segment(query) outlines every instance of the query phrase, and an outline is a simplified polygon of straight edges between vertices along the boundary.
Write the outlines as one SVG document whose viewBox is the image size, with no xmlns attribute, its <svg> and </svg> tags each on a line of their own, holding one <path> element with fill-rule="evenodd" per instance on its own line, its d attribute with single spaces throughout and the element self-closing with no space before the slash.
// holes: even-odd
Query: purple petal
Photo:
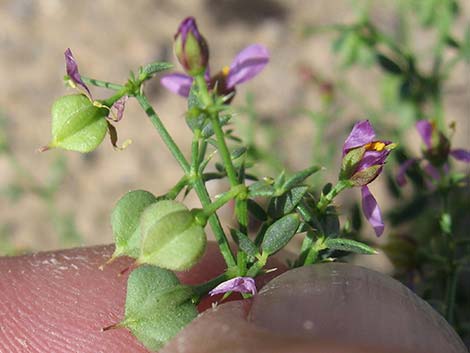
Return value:
<svg viewBox="0 0 470 353">
<path fill-rule="evenodd" d="M 440 180 L 441 176 L 441 174 L 439 170 L 432 165 L 430 164 L 428 164 L 423 168 L 427 175 L 429 176 L 436 181 Z"/>
<path fill-rule="evenodd" d="M 78 66 L 70 48 L 67 48 L 67 49 L 64 53 L 66 65 L 66 70 L 67 74 L 73 82 L 77 85 L 82 87 L 88 94 L 91 99 L 91 93 L 89 89 L 83 81 L 82 82 L 81 76 L 78 70 Z"/>
<path fill-rule="evenodd" d="M 254 279 L 250 277 L 237 277 L 230 280 L 224 282 L 220 284 L 208 293 L 212 296 L 218 294 L 229 292 L 233 291 L 243 293 L 250 293 L 254 296 L 257 292 L 257 291 Z"/>
<path fill-rule="evenodd" d="M 462 149 L 455 149 L 450 151 L 450 155 L 456 159 L 463 162 L 470 163 L 470 151 L 469 151 Z"/>
<path fill-rule="evenodd" d="M 409 159 L 400 165 L 398 172 L 396 176 L 396 181 L 399 186 L 402 187 L 406 184 L 407 181 L 406 180 L 405 175 L 407 171 L 412 165 L 418 161 L 417 159 Z"/>
<path fill-rule="evenodd" d="M 366 185 L 361 188 L 362 200 L 362 206 L 363 212 L 366 218 L 373 228 L 377 236 L 379 236 L 383 233 L 384 229 L 384 224 L 382 218 L 381 211 L 375 199 Z"/>
<path fill-rule="evenodd" d="M 269 60 L 269 52 L 264 46 L 255 44 L 247 47 L 238 53 L 231 64 L 228 76 L 227 77 L 227 88 L 231 89 L 237 85 L 249 80 L 255 76 L 265 67 Z"/>
<path fill-rule="evenodd" d="M 357 168 L 357 172 L 368 168 L 373 166 L 382 165 L 384 164 L 387 158 L 391 151 L 388 149 L 384 148 L 383 150 L 379 151 L 371 150 L 367 150 L 364 154 Z M 387 146 L 390 143 L 386 143 Z"/>
<path fill-rule="evenodd" d="M 111 110 L 112 114 L 114 115 L 116 123 L 122 119 L 125 107 L 125 105 L 128 99 L 128 96 L 123 96 L 112 105 Z"/>
<path fill-rule="evenodd" d="M 181 22 L 176 34 L 175 33 L 175 38 L 179 35 L 183 36 L 182 37 L 182 41 L 185 42 L 187 37 L 188 33 L 192 32 L 198 41 L 202 38 L 198 30 L 198 28 L 195 19 L 191 16 L 186 18 Z"/>
<path fill-rule="evenodd" d="M 428 149 L 432 148 L 432 140 L 431 142 L 433 130 L 433 126 L 429 121 L 425 120 L 420 120 L 415 125 L 418 132 L 421 136 Z"/>
<path fill-rule="evenodd" d="M 343 156 L 350 150 L 367 144 L 372 142 L 375 137 L 375 133 L 372 126 L 368 120 L 364 120 L 359 122 L 355 124 L 351 132 L 345 142 L 343 146 Z"/>
<path fill-rule="evenodd" d="M 189 76 L 185 74 L 177 73 L 166 75 L 160 79 L 160 83 L 166 88 L 172 92 L 184 97 L 188 97 L 192 85 L 193 79 Z"/>
</svg>

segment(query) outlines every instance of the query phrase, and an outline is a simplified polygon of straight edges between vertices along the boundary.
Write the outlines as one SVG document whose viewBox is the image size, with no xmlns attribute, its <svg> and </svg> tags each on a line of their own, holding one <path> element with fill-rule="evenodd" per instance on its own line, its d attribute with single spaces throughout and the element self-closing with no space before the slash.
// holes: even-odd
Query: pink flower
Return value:
<svg viewBox="0 0 470 353">
<path fill-rule="evenodd" d="M 462 149 L 451 149 L 449 140 L 442 132 L 437 129 L 433 123 L 427 120 L 421 120 L 416 123 L 416 128 L 422 139 L 425 145 L 422 158 L 414 158 L 406 160 L 399 168 L 396 178 L 397 183 L 400 187 L 406 185 L 406 180 L 405 176 L 408 169 L 414 164 L 426 160 L 428 163 L 422 168 L 432 180 L 439 180 L 441 176 L 440 170 L 445 173 L 447 173 L 449 169 L 448 160 L 450 156 L 459 161 L 470 163 L 470 151 Z"/>
<path fill-rule="evenodd" d="M 206 41 L 199 31 L 194 17 L 188 17 L 182 21 L 175 36 L 174 48 L 176 56 L 186 72 L 194 76 L 205 71 L 209 57 L 209 50 Z"/>
<path fill-rule="evenodd" d="M 92 96 L 90 91 L 86 84 L 82 81 L 81 76 L 78 69 L 78 65 L 74 57 L 70 48 L 69 49 L 68 47 L 64 53 L 66 65 L 66 70 L 67 74 L 72 82 L 77 86 L 81 87 L 87 94 L 90 99 L 92 99 Z"/>
<path fill-rule="evenodd" d="M 231 279 L 220 284 L 210 291 L 209 295 L 213 296 L 213 295 L 225 293 L 229 292 L 250 293 L 254 296 L 257 292 L 257 291 L 254 279 L 250 277 L 237 277 L 232 279 Z"/>
<path fill-rule="evenodd" d="M 80 74 L 78 69 L 78 65 L 74 57 L 70 48 L 67 48 L 64 53 L 66 66 L 66 72 L 69 78 L 75 86 L 80 87 L 87 97 L 93 102 L 93 98 L 89 89 L 87 85 L 83 81 Z M 124 96 L 119 99 L 111 106 L 109 119 L 116 122 L 120 121 L 122 119 L 126 103 L 128 99 L 128 96 Z"/>
<path fill-rule="evenodd" d="M 211 78 L 208 67 L 205 74 L 208 83 L 211 88 L 217 87 L 217 92 L 223 96 L 234 91 L 236 86 L 251 79 L 260 73 L 269 61 L 269 54 L 267 49 L 261 45 L 255 44 L 247 47 L 238 53 L 229 67 L 226 67 L 219 73 Z M 172 92 L 184 97 L 188 97 L 193 81 L 193 77 L 180 73 L 173 73 L 162 77 L 160 81 L 163 86 Z"/>
<path fill-rule="evenodd" d="M 385 141 L 377 140 L 372 126 L 368 120 L 364 120 L 355 124 L 350 134 L 343 145 L 343 165 L 340 174 L 340 179 L 350 181 L 352 185 L 361 187 L 362 201 L 362 207 L 364 215 L 373 228 L 378 237 L 384 232 L 384 225 L 380 208 L 376 200 L 370 191 L 367 185 L 377 178 L 382 171 L 384 164 L 394 145 L 389 141 Z"/>
</svg>

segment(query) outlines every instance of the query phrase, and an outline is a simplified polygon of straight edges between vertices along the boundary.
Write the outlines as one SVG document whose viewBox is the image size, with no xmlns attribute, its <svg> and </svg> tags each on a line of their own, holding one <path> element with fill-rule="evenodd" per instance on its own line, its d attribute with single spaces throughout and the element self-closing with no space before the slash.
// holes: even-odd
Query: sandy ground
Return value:
<svg viewBox="0 0 470 353">
<path fill-rule="evenodd" d="M 187 15 L 194 15 L 209 42 L 211 51 L 211 67 L 215 69 L 229 64 L 233 56 L 247 44 L 262 43 L 270 49 L 273 59 L 259 78 L 240 88 L 233 105 L 242 105 L 247 92 L 256 92 L 256 104 L 260 117 L 282 130 L 282 138 L 274 146 L 281 152 L 280 156 L 290 169 L 305 168 L 312 159 L 312 138 L 314 129 L 308 117 L 294 113 L 300 107 L 315 109 L 319 107 L 319 91 L 312 86 L 306 87 L 298 73 L 298 65 L 307 64 L 328 79 L 347 78 L 358 91 L 372 102 L 377 102 L 377 80 L 382 76 L 376 68 L 353 70 L 347 74 L 338 71 L 335 58 L 330 49 L 332 36 L 328 34 L 307 39 L 300 35 L 302 27 L 307 24 L 319 25 L 352 22 L 355 17 L 350 1 L 302 0 L 281 1 L 267 0 L 135 0 L 131 2 L 112 0 L 77 1 L 43 0 L 0 0 L 0 110 L 6 119 L 6 132 L 17 160 L 40 182 L 47 180 L 53 161 L 63 154 L 66 158 L 68 172 L 55 200 L 61 211 L 74 213 L 82 244 L 108 243 L 112 240 L 109 215 L 114 203 L 128 190 L 140 188 L 159 194 L 165 192 L 182 174 L 135 101 L 129 101 L 124 120 L 117 126 L 122 139 L 131 138 L 134 143 L 123 152 L 115 152 L 107 142 L 88 155 L 58 150 L 40 154 L 34 151 L 50 139 L 50 105 L 59 96 L 72 92 L 63 85 L 64 66 L 63 55 L 65 48 L 71 47 L 79 63 L 82 74 L 105 80 L 124 83 L 130 70 L 135 70 L 140 65 L 157 60 L 175 61 L 172 54 L 172 37 L 180 21 Z M 38 197 L 28 195 L 13 203 L 0 195 L 0 222 L 14 246 L 34 249 L 49 249 L 65 246 L 53 228 L 47 209 Z M 185 153 L 189 151 L 190 134 L 183 120 L 184 100 L 163 90 L 156 79 L 146 88 L 158 112 Z M 468 135 L 469 89 L 465 80 L 469 74 L 461 65 L 452 81 L 444 104 L 450 118 L 465 122 L 454 138 L 462 148 Z M 338 146 L 338 159 L 341 144 L 347 134 L 348 121 L 363 118 L 362 112 L 350 98 L 343 96 L 341 119 L 331 122 L 324 133 L 327 139 Z M 392 31 L 396 28 L 396 14 L 388 2 L 376 1 L 373 12 L 375 21 L 383 28 Z M 16 181 L 17 175 L 5 157 L 0 156 L 0 185 L 4 187 Z M 470 19 L 470 4 L 465 4 L 459 27 Z M 426 46 L 426 34 L 416 40 L 418 46 Z M 222 191 L 220 185 L 210 185 L 213 193 Z M 94 89 L 95 94 L 104 97 L 107 91 Z M 384 203 L 387 194 L 379 192 L 379 200 Z M 333 181 L 336 170 L 327 175 Z M 349 197 L 357 197 L 358 193 L 350 192 Z M 190 198 L 189 203 L 196 206 L 196 201 Z M 410 138 L 416 139 L 416 135 L 410 132 Z M 380 184 L 373 188 L 379 191 Z"/>
</svg>

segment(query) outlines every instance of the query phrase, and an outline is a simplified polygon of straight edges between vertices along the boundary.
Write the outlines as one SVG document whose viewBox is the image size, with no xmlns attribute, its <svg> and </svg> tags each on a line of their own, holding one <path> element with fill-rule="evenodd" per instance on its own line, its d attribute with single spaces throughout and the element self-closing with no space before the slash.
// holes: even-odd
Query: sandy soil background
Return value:
<svg viewBox="0 0 470 353">
<path fill-rule="evenodd" d="M 300 108 L 316 109 L 319 105 L 319 92 L 314 86 L 306 86 L 298 70 L 300 65 L 308 65 L 329 79 L 348 78 L 356 90 L 373 102 L 377 101 L 377 81 L 381 74 L 376 68 L 355 70 L 345 74 L 337 69 L 337 62 L 330 48 L 333 36 L 328 34 L 306 39 L 301 36 L 302 26 L 353 22 L 355 17 L 351 1 L 335 0 L 278 0 L 135 0 L 131 2 L 112 0 L 77 1 L 43 0 L 0 0 L 0 108 L 5 132 L 17 161 L 39 182 L 47 182 L 54 160 L 64 155 L 68 171 L 54 201 L 60 210 L 74 215 L 81 244 L 109 243 L 112 239 L 108 216 L 114 204 L 127 190 L 142 188 L 158 194 L 165 192 L 182 174 L 135 101 L 130 101 L 126 109 L 125 118 L 118 126 L 121 139 L 132 138 L 133 144 L 123 152 L 116 152 L 105 142 L 93 153 L 86 155 L 58 150 L 40 154 L 34 151 L 50 140 L 50 106 L 56 98 L 72 91 L 65 88 L 62 81 L 64 73 L 63 51 L 68 47 L 72 48 L 83 75 L 116 82 L 124 82 L 130 70 L 136 70 L 138 66 L 156 60 L 175 62 L 172 52 L 172 37 L 180 21 L 187 15 L 194 15 L 211 46 L 211 67 L 215 69 L 227 65 L 239 50 L 251 43 L 263 43 L 272 53 L 271 63 L 259 77 L 239 89 L 233 105 L 242 106 L 246 92 L 255 92 L 257 109 L 261 119 L 282 130 L 282 138 L 274 144 L 289 169 L 305 168 L 312 159 L 312 139 L 314 128 L 309 118 L 295 112 Z M 55 230 L 47 206 L 36 196 L 29 193 L 14 203 L 7 196 L 0 196 L 0 222 L 4 238 L 15 247 L 39 250 L 73 245 L 74 241 L 64 243 Z M 145 87 L 156 109 L 184 151 L 189 152 L 190 134 L 183 120 L 184 100 L 163 90 L 156 79 Z M 467 69 L 461 64 L 452 80 L 444 103 L 449 118 L 462 122 L 454 141 L 460 147 L 470 146 L 466 140 L 470 134 L 468 122 L 470 94 Z M 328 140 L 338 145 L 338 152 L 352 120 L 363 118 L 362 112 L 350 97 L 341 97 L 344 109 L 340 119 L 331 122 L 324 133 Z M 374 4 L 373 16 L 376 23 L 391 33 L 397 29 L 397 17 L 392 2 L 376 0 Z M 0 159 L 0 186 L 5 187 L 21 180 L 4 154 Z M 470 4 L 463 1 L 463 11 L 459 21 L 460 29 L 470 20 Z M 428 46 L 427 33 L 419 33 L 415 40 L 417 48 Z M 377 183 L 373 188 L 378 194 L 379 202 L 386 204 L 387 196 Z M 325 178 L 334 181 L 336 170 L 325 173 Z M 214 193 L 222 190 L 220 184 L 210 186 Z M 104 97 L 107 91 L 94 89 L 97 95 Z M 348 197 L 356 198 L 359 194 L 351 192 Z M 410 131 L 410 139 L 416 139 L 416 134 Z"/>
</svg>

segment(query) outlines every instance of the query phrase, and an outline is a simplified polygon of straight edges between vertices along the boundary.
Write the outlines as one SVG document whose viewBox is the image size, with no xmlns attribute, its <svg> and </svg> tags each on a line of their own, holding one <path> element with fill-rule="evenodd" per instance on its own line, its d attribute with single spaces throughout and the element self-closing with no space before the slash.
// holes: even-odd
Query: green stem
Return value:
<svg viewBox="0 0 470 353">
<path fill-rule="evenodd" d="M 241 193 L 246 191 L 246 187 L 241 184 L 233 187 L 228 191 L 220 195 L 215 201 L 208 205 L 203 208 L 200 215 L 207 218 L 213 214 L 220 208 L 224 205 L 231 200 L 235 198 Z"/>
<path fill-rule="evenodd" d="M 454 325 L 455 301 L 459 274 L 459 270 L 456 266 L 452 266 L 452 269 L 450 275 L 447 280 L 446 293 L 446 308 L 445 317 L 447 321 L 448 321 L 450 325 Z"/>
<path fill-rule="evenodd" d="M 195 129 L 194 133 L 191 148 L 191 174 L 199 174 L 199 168 L 200 162 L 199 153 L 200 135 L 200 131 Z"/>
<path fill-rule="evenodd" d="M 224 273 L 200 285 L 194 286 L 193 288 L 193 292 L 194 292 L 196 296 L 201 297 L 206 294 L 211 290 L 221 283 L 230 279 L 230 275 L 226 272 L 224 272 Z"/>
<path fill-rule="evenodd" d="M 217 112 L 211 112 L 210 117 L 213 129 L 216 137 L 218 148 L 218 152 L 220 153 L 230 184 L 232 188 L 240 184 L 234 167 L 232 161 L 230 153 L 225 140 L 225 135 L 220 124 Z M 203 75 L 197 75 L 195 79 L 202 103 L 207 109 L 213 104 L 213 100 L 208 91 L 207 84 Z M 242 230 L 245 231 L 247 226 L 248 220 L 247 209 L 246 205 L 241 204 L 247 202 L 246 197 L 240 197 L 236 202 L 235 212 L 237 217 L 238 222 Z"/>
<path fill-rule="evenodd" d="M 310 265 L 316 263 L 318 256 L 319 252 L 325 248 L 323 244 L 324 242 L 324 237 L 319 237 L 316 241 L 310 248 L 310 249 L 305 258 L 303 265 Z"/>
<path fill-rule="evenodd" d="M 98 87 L 108 88 L 109 89 L 118 91 L 124 88 L 124 86 L 122 85 L 109 82 L 81 76 L 83 82 L 87 84 L 91 84 Z"/>
<path fill-rule="evenodd" d="M 137 94 L 135 97 L 149 118 L 159 134 L 165 144 L 179 164 L 187 176 L 190 172 L 190 166 L 188 162 L 179 148 L 174 141 L 165 127 L 157 114 L 150 104 L 147 98 L 142 94 Z"/>
<path fill-rule="evenodd" d="M 320 199 L 318 203 L 317 204 L 317 208 L 322 215 L 324 213 L 326 209 L 337 195 L 343 190 L 352 186 L 350 182 L 347 180 L 340 180 L 330 191 L 326 196 L 322 194 Z"/>
<path fill-rule="evenodd" d="M 188 183 L 188 179 L 186 175 L 182 177 L 172 189 L 171 188 L 169 192 L 167 192 L 165 196 L 166 198 L 174 200 Z"/>
<path fill-rule="evenodd" d="M 447 279 L 445 297 L 445 318 L 452 326 L 454 323 L 455 303 L 456 299 L 459 269 L 455 262 L 455 240 L 452 233 L 452 229 L 446 229 L 441 227 L 442 236 L 447 238 L 447 257 L 446 262 L 450 264 L 450 268 L 447 272 Z M 441 194 L 442 201 L 441 211 L 441 215 L 448 214 L 449 206 L 449 196 L 446 188 Z"/>
<path fill-rule="evenodd" d="M 112 96 L 104 100 L 101 100 L 100 102 L 110 108 L 111 108 L 114 103 L 124 96 L 130 94 L 128 89 L 125 87 L 124 87 L 121 89 L 116 93 Z"/>
<path fill-rule="evenodd" d="M 234 186 L 238 184 L 235 169 L 233 165 L 229 150 L 225 141 L 225 136 L 219 121 L 217 112 L 211 112 L 210 117 L 212 125 L 217 141 L 218 149 L 225 167 L 229 181 L 231 186 Z M 211 106 L 213 103 L 209 93 L 207 89 L 207 85 L 203 76 L 200 75 L 195 77 L 196 82 L 198 86 L 201 99 L 204 105 L 207 107 Z"/>
<path fill-rule="evenodd" d="M 264 267 L 266 264 L 268 256 L 267 254 L 263 253 L 258 259 L 258 261 L 252 265 L 246 274 L 247 277 L 251 277 L 253 278 L 257 276 Z"/>
<path fill-rule="evenodd" d="M 214 233 L 214 236 L 217 242 L 226 263 L 228 267 L 232 267 L 236 266 L 236 261 L 234 256 L 228 244 L 228 241 L 219 219 L 216 213 L 213 213 L 209 218 L 209 223 Z M 211 200 L 207 190 L 202 179 L 197 177 L 194 181 L 193 186 L 201 202 L 201 205 L 205 208 L 211 204 Z"/>
<path fill-rule="evenodd" d="M 301 246 L 300 254 L 294 264 L 294 267 L 298 267 L 303 265 L 306 260 L 307 256 L 308 256 L 313 245 L 314 239 L 314 233 L 310 231 L 309 230 L 306 234 Z"/>
<path fill-rule="evenodd" d="M 165 127 L 145 96 L 141 94 L 137 94 L 135 97 L 150 119 L 152 123 L 172 154 L 178 162 L 186 175 L 190 175 L 191 171 L 190 165 L 185 158 L 181 151 L 167 131 Z M 214 235 L 219 246 L 222 254 L 228 267 L 236 266 L 235 258 L 231 251 L 226 237 L 217 215 L 213 214 L 209 219 L 209 223 L 214 232 Z M 211 200 L 203 181 L 199 176 L 193 179 L 193 186 L 200 200 L 203 207 L 205 207 L 211 204 Z"/>
</svg>

